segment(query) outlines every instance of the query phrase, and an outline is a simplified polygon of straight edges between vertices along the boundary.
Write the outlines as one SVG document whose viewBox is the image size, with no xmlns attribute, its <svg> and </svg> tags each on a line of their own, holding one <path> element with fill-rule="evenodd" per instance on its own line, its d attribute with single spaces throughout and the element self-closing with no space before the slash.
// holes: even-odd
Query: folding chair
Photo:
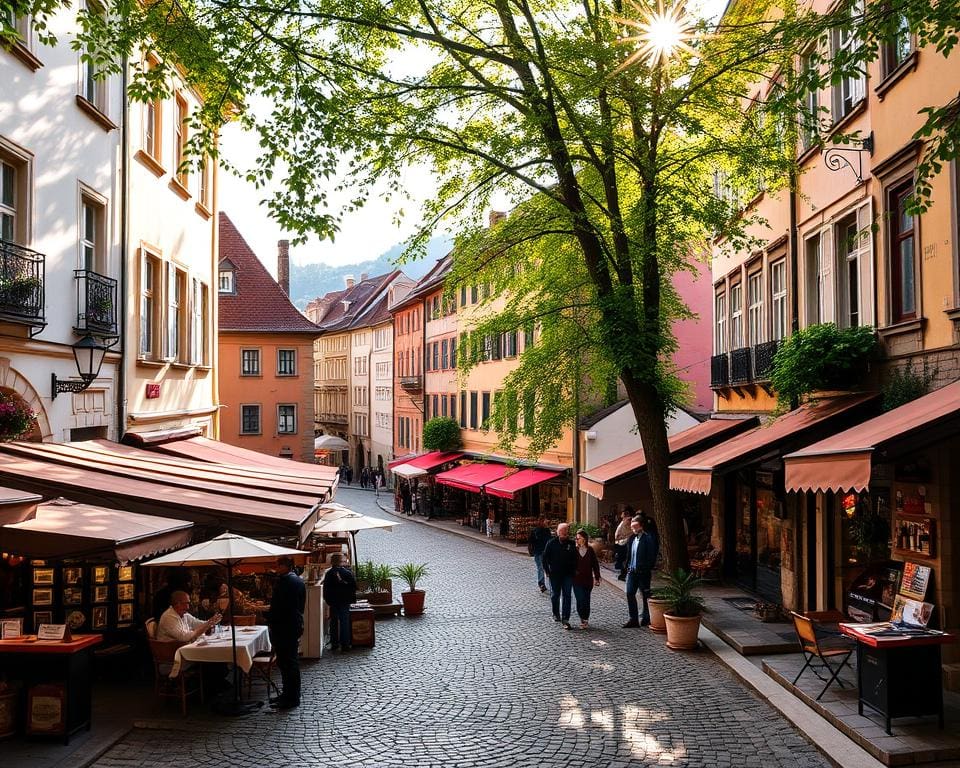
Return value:
<svg viewBox="0 0 960 768">
<path fill-rule="evenodd" d="M 848 665 L 849 659 L 856 646 L 846 638 L 825 641 L 817 636 L 814 620 L 792 611 L 792 616 L 801 651 L 805 658 L 805 663 L 793 682 L 794 686 L 809 666 L 819 680 L 827 682 L 816 699 L 820 699 L 834 681 L 843 689 L 844 684 L 839 675 L 844 666 Z M 826 671 L 831 673 L 829 678 L 823 676 L 818 668 L 812 665 L 814 659 L 819 659 Z M 833 668 L 829 659 L 840 659 L 839 665 Z"/>
</svg>

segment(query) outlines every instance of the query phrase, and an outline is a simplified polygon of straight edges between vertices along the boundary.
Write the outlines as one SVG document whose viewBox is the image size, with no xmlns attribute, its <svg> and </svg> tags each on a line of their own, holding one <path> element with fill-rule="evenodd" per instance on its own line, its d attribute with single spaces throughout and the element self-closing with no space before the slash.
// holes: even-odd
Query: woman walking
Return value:
<svg viewBox="0 0 960 768">
<path fill-rule="evenodd" d="M 573 586 L 577 612 L 581 620 L 581 629 L 589 629 L 589 622 L 591 593 L 593 586 L 600 584 L 601 577 L 599 563 L 595 552 L 589 545 L 589 535 L 583 530 L 579 530 L 576 534 L 575 540 L 576 546 L 576 557 Z"/>
</svg>

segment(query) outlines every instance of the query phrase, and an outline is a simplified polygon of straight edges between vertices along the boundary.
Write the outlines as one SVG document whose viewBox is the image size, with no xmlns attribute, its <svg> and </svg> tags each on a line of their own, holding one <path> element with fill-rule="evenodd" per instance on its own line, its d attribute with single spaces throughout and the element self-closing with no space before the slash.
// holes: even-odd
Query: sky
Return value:
<svg viewBox="0 0 960 768">
<path fill-rule="evenodd" d="M 345 216 L 341 224 L 341 230 L 334 241 L 319 241 L 316 237 L 302 245 L 290 247 L 291 260 L 297 264 L 321 262 L 336 266 L 372 259 L 411 236 L 420 222 L 416 214 L 416 201 L 425 200 L 433 189 L 433 180 L 427 168 L 410 168 L 403 177 L 404 185 L 414 201 L 398 200 L 388 203 L 373 195 L 363 208 Z M 266 208 L 259 202 L 269 194 L 267 190 L 258 190 L 244 180 L 226 171 L 220 171 L 218 178 L 218 201 L 220 210 L 227 213 L 260 259 L 272 273 L 276 272 L 277 241 L 281 239 L 292 239 L 269 216 Z M 244 158 L 253 158 L 258 154 L 257 136 L 243 131 L 235 122 L 225 127 L 221 135 L 221 152 L 228 161 L 244 169 Z M 692 13 L 710 18 L 719 17 L 728 0 L 694 0 L 690 4 Z M 401 205 L 406 214 L 399 227 L 394 221 L 397 210 Z"/>
</svg>

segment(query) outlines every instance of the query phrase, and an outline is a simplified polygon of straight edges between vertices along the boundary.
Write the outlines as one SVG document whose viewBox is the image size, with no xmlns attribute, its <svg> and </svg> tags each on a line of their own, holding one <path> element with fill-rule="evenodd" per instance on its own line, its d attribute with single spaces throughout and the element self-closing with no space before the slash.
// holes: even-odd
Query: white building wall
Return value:
<svg viewBox="0 0 960 768">
<path fill-rule="evenodd" d="M 362 466 L 368 466 L 372 463 L 370 442 L 371 430 L 370 424 L 372 389 L 372 373 L 370 369 L 372 345 L 372 329 L 367 327 L 352 330 L 350 336 L 350 355 L 348 359 L 350 385 L 348 392 L 350 407 L 350 422 L 348 426 L 349 442 L 351 446 L 350 455 L 350 462 L 357 477 Z"/>
<path fill-rule="evenodd" d="M 384 468 L 392 457 L 393 435 L 393 327 L 392 319 L 371 328 L 373 341 L 370 358 L 372 386 L 370 442 L 371 465 L 376 468 L 381 460 Z"/>
</svg>

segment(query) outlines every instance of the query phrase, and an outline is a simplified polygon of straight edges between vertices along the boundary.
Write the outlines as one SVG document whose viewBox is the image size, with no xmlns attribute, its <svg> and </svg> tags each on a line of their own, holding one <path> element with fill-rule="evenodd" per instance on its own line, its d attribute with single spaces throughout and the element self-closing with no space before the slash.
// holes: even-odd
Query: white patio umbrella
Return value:
<svg viewBox="0 0 960 768">
<path fill-rule="evenodd" d="M 310 553 L 300 550 L 279 546 L 227 532 L 205 542 L 198 543 L 144 562 L 144 566 L 206 566 L 217 565 L 226 567 L 231 617 L 234 613 L 233 568 L 237 564 L 271 561 L 281 556 L 290 556 Z M 260 706 L 262 702 L 244 704 L 240 702 L 240 685 L 236 655 L 236 625 L 231 622 L 232 651 L 233 655 L 234 698 L 232 702 L 222 708 L 223 713 L 234 715 L 246 714 Z"/>
<path fill-rule="evenodd" d="M 391 471 L 396 475 L 408 479 L 410 479 L 423 476 L 428 474 L 428 471 L 407 463 L 394 466 Z"/>
<path fill-rule="evenodd" d="M 334 451 L 349 450 L 349 444 L 340 437 L 333 435 L 322 435 L 315 438 L 315 449 Z"/>
<path fill-rule="evenodd" d="M 318 520 L 314 529 L 314 533 L 326 534 L 339 533 L 350 533 L 353 543 L 354 560 L 356 560 L 357 552 L 355 535 L 357 531 L 380 528 L 390 530 L 401 522 L 387 520 L 363 514 L 336 502 L 320 505 Z"/>
</svg>

